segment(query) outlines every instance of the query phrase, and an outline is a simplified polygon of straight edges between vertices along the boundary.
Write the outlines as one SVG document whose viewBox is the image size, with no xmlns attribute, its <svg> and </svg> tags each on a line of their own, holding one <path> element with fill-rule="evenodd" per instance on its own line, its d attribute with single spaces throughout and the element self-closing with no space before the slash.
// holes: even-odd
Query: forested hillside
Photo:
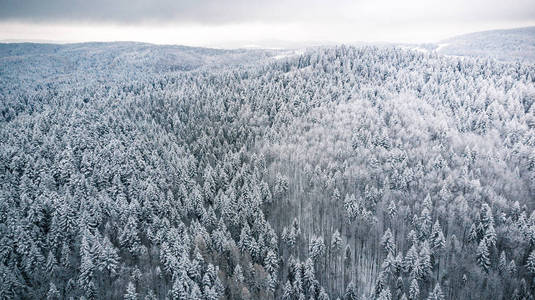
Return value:
<svg viewBox="0 0 535 300">
<path fill-rule="evenodd" d="M 503 61 L 521 61 L 535 63 L 535 27 L 520 28 L 500 30 L 494 30 L 472 33 L 454 37 L 441 41 L 438 46 L 437 51 L 442 54 L 450 55 L 490 57 Z"/>
<path fill-rule="evenodd" d="M 4 299 L 322 299 L 534 299 L 535 282 L 535 64 L 504 63 L 482 58 L 457 58 L 393 48 L 341 47 L 318 49 L 280 59 L 269 58 L 275 53 L 260 50 L 223 53 L 208 64 L 205 49 L 187 49 L 199 64 L 194 67 L 169 67 L 167 62 L 182 66 L 180 57 L 149 45 L 83 45 L 89 50 L 74 55 L 67 46 L 47 46 L 55 54 L 45 55 L 19 45 L 0 45 L 0 298 Z"/>
</svg>

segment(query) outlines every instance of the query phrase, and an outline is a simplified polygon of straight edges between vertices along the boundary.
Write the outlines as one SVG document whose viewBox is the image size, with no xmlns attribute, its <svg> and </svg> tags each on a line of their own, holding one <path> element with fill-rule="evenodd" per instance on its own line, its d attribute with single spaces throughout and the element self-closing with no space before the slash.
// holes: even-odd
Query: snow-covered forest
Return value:
<svg viewBox="0 0 535 300">
<path fill-rule="evenodd" d="M 342 46 L 307 50 L 301 54 L 276 50 L 221 50 L 128 43 L 94 43 L 66 45 L 0 44 L 0 299 L 292 299 L 360 299 L 534 299 L 535 288 L 535 65 L 522 62 L 500 62 L 485 58 L 453 57 L 389 47 L 358 47 Z"/>
</svg>

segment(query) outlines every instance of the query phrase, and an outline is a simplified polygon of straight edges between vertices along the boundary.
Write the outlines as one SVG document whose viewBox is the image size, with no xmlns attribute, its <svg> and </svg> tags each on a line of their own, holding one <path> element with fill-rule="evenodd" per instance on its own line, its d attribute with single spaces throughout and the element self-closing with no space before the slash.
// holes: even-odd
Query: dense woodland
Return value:
<svg viewBox="0 0 535 300">
<path fill-rule="evenodd" d="M 535 63 L 535 26 L 501 30 L 494 30 L 471 33 L 450 38 L 442 41 L 437 45 L 431 45 L 430 49 L 435 49 L 441 54 L 461 56 L 470 56 L 491 57 L 500 61 L 505 61 L 509 62 L 520 61 L 530 63 Z"/>
<path fill-rule="evenodd" d="M 330 299 L 534 299 L 535 283 L 535 64 L 503 63 L 481 58 L 458 58 L 393 48 L 345 47 L 318 49 L 282 58 L 270 52 L 240 52 L 179 48 L 195 55 L 197 64 L 170 68 L 164 62 L 181 58 L 157 49 L 124 51 L 140 45 L 84 45 L 82 50 L 49 49 L 46 55 L 26 45 L 2 45 L 0 55 L 0 299 L 283 299 L 287 300 Z"/>
</svg>

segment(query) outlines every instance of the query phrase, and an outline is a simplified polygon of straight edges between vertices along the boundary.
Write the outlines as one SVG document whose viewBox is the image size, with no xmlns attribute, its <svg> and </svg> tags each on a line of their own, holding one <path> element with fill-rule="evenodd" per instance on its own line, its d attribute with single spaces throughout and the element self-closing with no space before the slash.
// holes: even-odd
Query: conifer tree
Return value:
<svg viewBox="0 0 535 300">
<path fill-rule="evenodd" d="M 357 300 L 358 298 L 357 291 L 355 286 L 353 282 L 351 281 L 348 285 L 344 294 L 344 300 Z"/>
<path fill-rule="evenodd" d="M 109 275 L 115 275 L 120 259 L 118 255 L 117 251 L 113 246 L 109 240 L 108 237 L 104 237 L 104 239 L 99 251 L 97 259 L 97 266 L 100 271 L 106 270 Z"/>
<path fill-rule="evenodd" d="M 484 270 L 482 271 L 488 272 L 490 267 L 490 261 L 488 248 L 487 243 L 485 239 L 482 239 L 477 249 L 477 251 L 476 255 L 479 266 Z"/>
<path fill-rule="evenodd" d="M 495 231 L 493 222 L 490 222 L 485 232 L 484 238 L 487 242 L 487 246 L 491 248 L 491 249 L 496 246 L 496 239 L 497 241 L 496 231 Z"/>
<path fill-rule="evenodd" d="M 516 264 L 514 260 L 515 259 L 512 259 L 509 264 L 508 266 L 508 270 L 509 274 L 514 276 L 516 274 L 517 270 Z"/>
<path fill-rule="evenodd" d="M 49 252 L 47 258 L 46 266 L 46 270 L 49 275 L 53 275 L 57 267 L 57 262 L 55 257 L 51 250 Z"/>
<path fill-rule="evenodd" d="M 444 297 L 441 290 L 440 285 L 441 284 L 437 283 L 434 288 L 433 290 L 429 295 L 428 300 L 444 300 Z"/>
<path fill-rule="evenodd" d="M 415 278 L 413 279 L 412 280 L 409 289 L 409 298 L 410 300 L 414 300 L 418 299 L 420 292 L 420 291 L 417 279 Z"/>
<path fill-rule="evenodd" d="M 124 295 L 124 299 L 127 300 L 137 300 L 138 298 L 138 296 L 136 292 L 136 289 L 133 283 L 131 282 L 130 281 L 127 285 L 126 291 Z"/>
<path fill-rule="evenodd" d="M 289 280 L 288 280 L 284 286 L 283 291 L 282 299 L 287 300 L 291 300 L 293 295 L 293 288 Z"/>
<path fill-rule="evenodd" d="M 122 231 L 119 237 L 120 244 L 127 249 L 130 253 L 134 255 L 138 253 L 140 245 L 140 241 L 138 235 L 138 223 L 135 216 L 131 215 L 128 218 L 126 225 Z"/>
<path fill-rule="evenodd" d="M 476 242 L 477 240 L 477 232 L 476 225 L 474 224 L 472 224 L 469 230 L 468 239 L 471 242 Z"/>
<path fill-rule="evenodd" d="M 535 274 L 535 250 L 531 252 L 527 259 L 526 266 L 527 270 L 532 273 Z"/>
<path fill-rule="evenodd" d="M 242 269 L 240 265 L 238 264 L 237 264 L 234 270 L 234 274 L 233 275 L 235 280 L 239 283 L 243 282 L 244 281 L 244 277 Z"/>
<path fill-rule="evenodd" d="M 50 286 L 47 295 L 47 300 L 59 300 L 61 297 L 60 293 L 56 287 L 56 285 L 52 282 L 50 282 Z"/>
<path fill-rule="evenodd" d="M 377 298 L 379 300 L 391 300 L 392 298 L 392 296 L 389 288 L 387 286 L 386 288 L 382 290 Z"/>
<path fill-rule="evenodd" d="M 341 249 L 342 240 L 338 231 L 336 229 L 332 236 L 331 241 L 331 251 L 333 251 L 335 253 L 339 253 L 339 252 Z"/>
<path fill-rule="evenodd" d="M 433 226 L 432 232 L 431 235 L 431 241 L 433 253 L 440 255 L 440 253 L 444 250 L 446 243 L 440 224 L 437 220 Z"/>
<path fill-rule="evenodd" d="M 502 251 L 501 255 L 500 256 L 498 267 L 499 272 L 503 274 L 507 271 L 507 261 L 505 251 Z"/>
<path fill-rule="evenodd" d="M 266 286 L 269 292 L 273 294 L 276 291 L 277 287 L 277 280 L 275 276 L 275 274 L 268 274 L 267 277 L 266 282 Z"/>
<path fill-rule="evenodd" d="M 314 261 L 318 261 L 320 258 L 324 256 L 325 252 L 325 247 L 324 242 L 322 237 L 312 237 L 312 238 L 309 245 L 309 252 L 311 257 Z"/>
<path fill-rule="evenodd" d="M 264 264 L 267 271 L 271 274 L 275 274 L 278 270 L 278 263 L 276 254 L 272 250 L 268 250 L 264 260 Z"/>
<path fill-rule="evenodd" d="M 421 275 L 423 279 L 424 278 L 428 276 L 431 276 L 432 272 L 431 257 L 431 253 L 429 247 L 428 241 L 424 241 L 422 244 L 418 260 L 418 265 L 421 271 Z"/>
<path fill-rule="evenodd" d="M 328 300 L 330 299 L 329 296 L 323 287 L 321 287 L 321 288 L 318 295 L 317 299 L 320 300 Z"/>
<path fill-rule="evenodd" d="M 381 240 L 381 245 L 386 254 L 390 254 L 394 255 L 395 253 L 395 242 L 392 234 L 390 228 L 388 228 L 385 232 Z"/>
</svg>

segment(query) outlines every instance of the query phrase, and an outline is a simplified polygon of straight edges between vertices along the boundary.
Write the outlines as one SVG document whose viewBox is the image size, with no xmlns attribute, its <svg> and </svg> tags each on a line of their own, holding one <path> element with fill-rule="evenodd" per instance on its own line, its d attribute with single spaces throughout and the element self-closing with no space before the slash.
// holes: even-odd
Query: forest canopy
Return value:
<svg viewBox="0 0 535 300">
<path fill-rule="evenodd" d="M 138 44 L 113 43 L 109 44 L 46 45 L 0 44 L 0 299 L 14 299 L 322 299 L 534 299 L 535 280 L 535 65 L 517 62 L 506 63 L 484 58 L 460 58 L 389 47 L 336 47 L 312 49 L 302 53 L 256 50 L 218 50 Z"/>
</svg>

